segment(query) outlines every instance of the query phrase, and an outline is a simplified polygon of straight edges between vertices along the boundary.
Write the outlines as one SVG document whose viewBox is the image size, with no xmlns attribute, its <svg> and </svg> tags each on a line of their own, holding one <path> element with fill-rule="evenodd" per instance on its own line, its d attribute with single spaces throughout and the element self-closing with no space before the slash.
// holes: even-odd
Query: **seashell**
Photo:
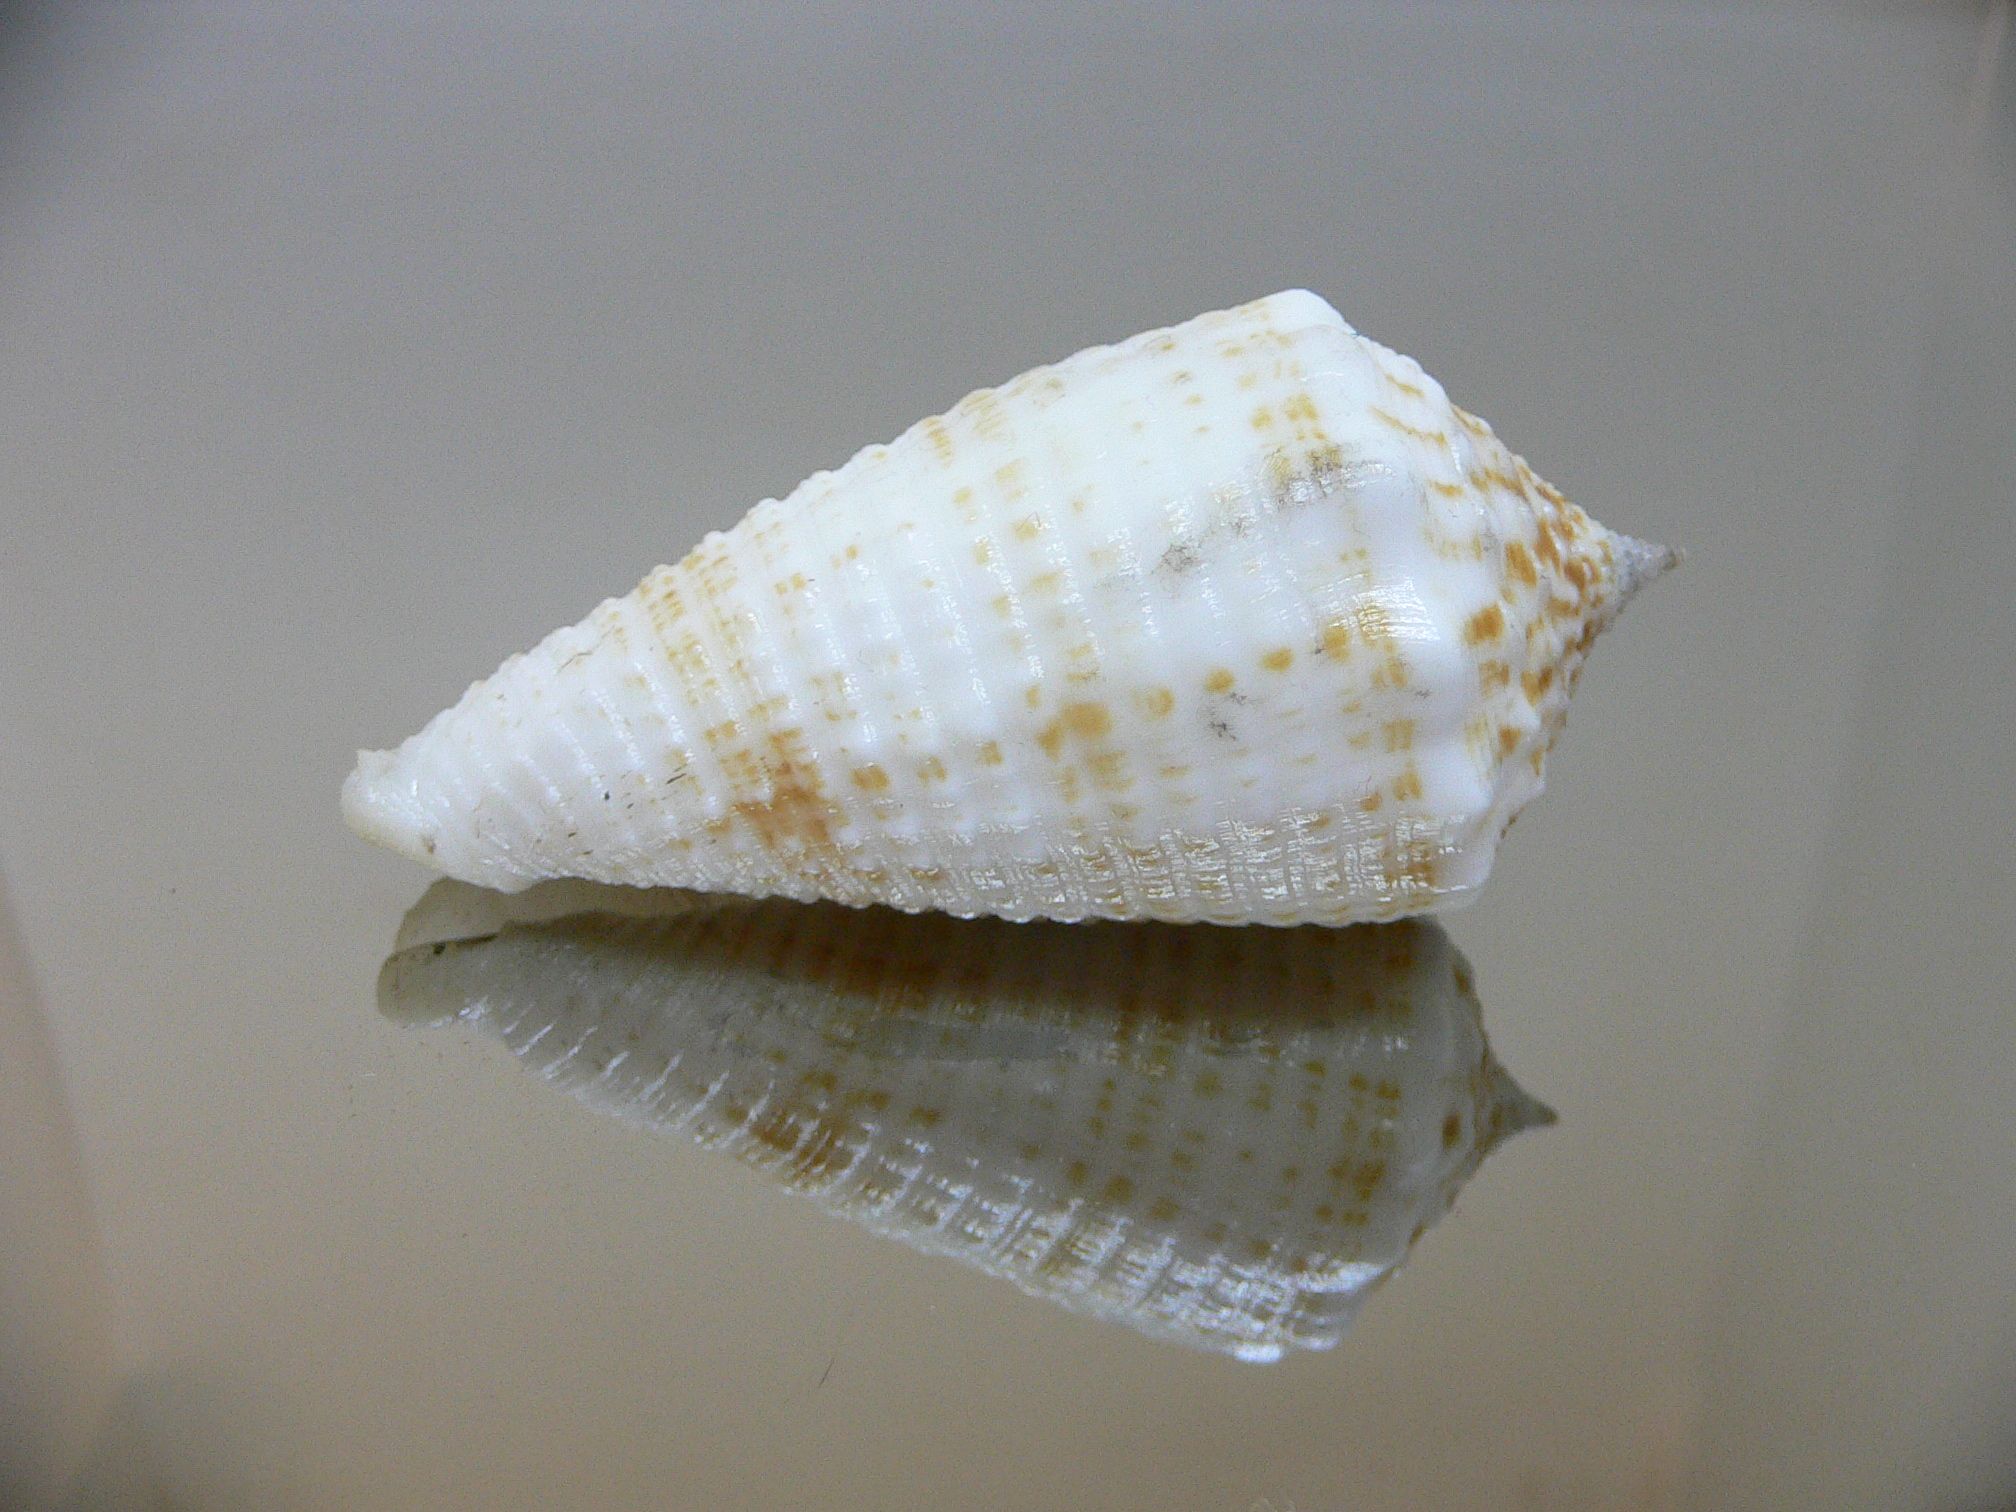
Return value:
<svg viewBox="0 0 2016 1512">
<path fill-rule="evenodd" d="M 528 1067 L 601 1112 L 730 1153 L 833 1212 L 921 1251 L 949 1256 L 1049 1301 L 1168 1340 L 1259 1361 L 1332 1345 L 1497 1143 L 1554 1115 L 1519 1089 L 1488 1051 L 1468 968 L 1437 924 L 1424 920 L 1343 929 L 1229 930 L 1148 924 L 1020 924 L 693 894 L 630 892 L 610 912 L 494 924 L 478 939 L 443 940 L 438 916 L 408 930 L 380 974 L 380 1006 L 397 1019 L 466 1022 L 497 1036 Z"/>
<path fill-rule="evenodd" d="M 557 876 L 1031 919 L 1129 918 L 1282 924 L 1391 918 L 1463 902 L 1485 882 L 1501 833 L 1542 786 L 1543 762 L 1591 640 L 1675 554 L 1607 531 L 1560 497 L 1410 360 L 1357 335 L 1321 298 L 1295 290 L 1037 369 L 802 484 L 501 668 L 393 752 L 362 752 L 342 798 L 359 833 L 458 878 L 508 891 Z"/>
</svg>

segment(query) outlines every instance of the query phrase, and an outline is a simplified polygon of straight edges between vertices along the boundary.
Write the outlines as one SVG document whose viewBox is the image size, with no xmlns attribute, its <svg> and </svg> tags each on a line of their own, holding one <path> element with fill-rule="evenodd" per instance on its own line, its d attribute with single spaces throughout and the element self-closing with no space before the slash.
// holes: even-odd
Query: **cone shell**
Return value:
<svg viewBox="0 0 2016 1512">
<path fill-rule="evenodd" d="M 1258 1360 L 1332 1344 L 1498 1141 L 1551 1118 L 1490 1056 L 1466 964 L 1433 922 L 1287 931 L 1184 929 L 1155 924 L 1021 925 L 682 894 L 630 895 L 619 904 L 636 918 L 600 913 L 498 925 L 488 938 L 444 942 L 439 898 L 380 974 L 384 1011 L 403 1020 L 464 1020 L 497 1035 L 524 1064 L 603 1112 L 729 1152 L 831 1211 L 920 1250 L 951 1256 L 1044 1299 L 1169 1340 Z"/>
<path fill-rule="evenodd" d="M 1285 924 L 1394 918 L 1463 901 L 1485 882 L 1500 835 L 1542 785 L 1543 761 L 1590 641 L 1672 554 L 1611 533 L 1566 502 L 1412 362 L 1359 336 L 1317 296 L 1297 290 L 1037 369 L 820 474 L 503 667 L 394 752 L 362 752 L 343 804 L 358 832 L 456 877 L 507 891 L 556 876 L 1024 918 L 1124 918 Z"/>
</svg>

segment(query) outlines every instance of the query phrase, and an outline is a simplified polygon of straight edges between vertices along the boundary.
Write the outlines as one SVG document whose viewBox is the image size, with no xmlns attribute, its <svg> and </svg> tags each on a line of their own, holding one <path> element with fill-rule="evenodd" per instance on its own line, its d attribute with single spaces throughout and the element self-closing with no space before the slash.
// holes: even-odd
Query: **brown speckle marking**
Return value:
<svg viewBox="0 0 2016 1512">
<path fill-rule="evenodd" d="M 1270 671 L 1279 672 L 1286 672 L 1293 663 L 1293 653 L 1288 647 L 1281 647 L 1267 653 L 1261 657 L 1261 665 Z"/>
<path fill-rule="evenodd" d="M 678 587 L 678 571 L 671 567 L 660 567 L 645 578 L 638 591 L 642 606 L 654 627 L 662 637 L 669 638 L 670 628 L 685 616 L 685 604 Z"/>
<path fill-rule="evenodd" d="M 1409 679 L 1408 668 L 1398 649 L 1399 641 L 1393 630 L 1392 616 L 1386 605 L 1375 597 L 1366 596 L 1356 604 L 1351 613 L 1352 626 L 1358 638 L 1370 649 L 1383 655 L 1383 661 L 1372 673 L 1371 682 L 1374 687 L 1405 688 Z"/>
<path fill-rule="evenodd" d="M 1502 610 L 1495 602 L 1474 614 L 1466 624 L 1463 632 L 1465 645 L 1477 646 L 1500 638 L 1504 634 L 1505 622 Z"/>
<path fill-rule="evenodd" d="M 1441 1141 L 1444 1149 L 1454 1149 L 1459 1142 L 1461 1137 L 1461 1119 L 1457 1113 L 1451 1112 L 1444 1119 L 1441 1130 Z"/>
<path fill-rule="evenodd" d="M 1067 734 L 1082 740 L 1097 740 L 1112 730 L 1111 715 L 1104 704 L 1090 701 L 1066 703 L 1060 708 L 1057 718 L 1037 734 L 1038 743 L 1053 760 L 1059 757 L 1063 740 Z"/>
<path fill-rule="evenodd" d="M 845 1125 L 817 1113 L 781 1103 L 766 1112 L 762 1119 L 747 1124 L 748 1133 L 773 1156 L 782 1157 L 792 1185 L 815 1184 L 845 1169 L 852 1162 L 853 1153 L 847 1146 Z M 725 1103 L 722 1111 L 738 1124 L 747 1119 L 747 1110 Z M 757 1163 L 770 1164 L 769 1158 L 758 1152 Z"/>
<path fill-rule="evenodd" d="M 940 464 L 950 466 L 956 454 L 956 447 L 942 417 L 934 416 L 922 421 L 919 427 L 933 455 Z"/>
<path fill-rule="evenodd" d="M 885 770 L 879 764 L 870 764 L 853 770 L 852 779 L 856 786 L 867 792 L 879 792 L 889 789 L 890 780 Z"/>
<path fill-rule="evenodd" d="M 1229 693 L 1235 685 L 1235 679 L 1230 670 L 1220 667 L 1210 672 L 1205 679 L 1204 687 L 1207 692 L 1215 694 Z"/>
<path fill-rule="evenodd" d="M 1534 551 L 1539 560 L 1558 570 L 1562 563 L 1561 552 L 1553 530 L 1547 520 L 1541 519 L 1536 522 L 1536 535 Z"/>
<path fill-rule="evenodd" d="M 732 812 L 751 828 L 765 847 L 778 855 L 809 852 L 832 859 L 836 850 L 831 831 L 839 818 L 838 810 L 824 794 L 820 773 L 803 746 L 803 730 L 791 729 L 770 734 L 763 755 L 747 751 L 733 753 L 723 759 L 737 797 L 731 803 Z"/>
<path fill-rule="evenodd" d="M 1308 503 L 1331 493 L 1342 479 L 1345 462 L 1343 448 L 1333 443 L 1309 447 L 1302 457 L 1301 467 L 1285 448 L 1270 452 L 1266 465 L 1269 494 L 1276 508 L 1284 509 Z"/>
<path fill-rule="evenodd" d="M 1395 799 L 1402 802 L 1421 798 L 1423 790 L 1419 774 L 1411 760 L 1399 777 L 1394 781 L 1393 792 Z"/>
<path fill-rule="evenodd" d="M 1085 765 L 1096 787 L 1108 791 L 1126 791 L 1134 784 L 1124 774 L 1124 753 L 1113 750 L 1094 752 L 1086 758 Z"/>
<path fill-rule="evenodd" d="M 1505 556 L 1506 567 L 1508 574 L 1530 588 L 1537 585 L 1538 578 L 1532 557 L 1523 543 L 1515 541 L 1507 546 Z"/>
<path fill-rule="evenodd" d="M 990 740 L 982 743 L 979 748 L 979 759 L 983 765 L 999 765 L 1003 763 L 1004 759 L 1001 749 L 997 742 Z"/>
<path fill-rule="evenodd" d="M 992 391 L 982 390 L 965 397 L 956 408 L 970 418 L 978 435 L 984 439 L 993 440 L 1003 438 L 1009 430 L 1007 415 L 998 395 Z"/>
<path fill-rule="evenodd" d="M 1174 709 L 1174 693 L 1166 687 L 1154 687 L 1137 691 L 1134 695 L 1134 701 L 1143 714 L 1151 718 L 1164 718 Z"/>
<path fill-rule="evenodd" d="M 1447 436 L 1440 430 L 1427 430 L 1404 421 L 1377 405 L 1367 406 L 1370 413 L 1385 423 L 1416 440 L 1443 446 L 1447 446 Z"/>
<path fill-rule="evenodd" d="M 1366 597 L 1356 604 L 1352 612 L 1353 625 L 1359 637 L 1371 645 L 1387 646 L 1395 641 L 1392 625 L 1392 617 L 1386 605 L 1375 597 Z"/>
<path fill-rule="evenodd" d="M 1497 660 L 1489 660 L 1481 663 L 1478 669 L 1480 691 L 1488 694 L 1509 686 L 1511 671 L 1507 663 Z"/>
<path fill-rule="evenodd" d="M 1023 541 L 1033 541 L 1039 536 L 1043 528 L 1041 516 L 1032 514 L 1011 522 L 1011 529 L 1016 538 Z"/>
<path fill-rule="evenodd" d="M 1469 476 L 1473 485 L 1481 492 L 1491 488 L 1523 497 L 1530 497 L 1528 479 L 1508 473 L 1490 466 L 1473 469 Z"/>
<path fill-rule="evenodd" d="M 1322 653 L 1336 660 L 1344 660 L 1350 653 L 1350 631 L 1343 621 L 1334 621 L 1325 627 L 1322 637 L 1321 646 Z"/>
<path fill-rule="evenodd" d="M 1385 741 L 1385 748 L 1391 754 L 1411 749 L 1414 742 L 1415 722 L 1411 720 L 1399 720 L 1382 724 L 1382 731 Z"/>
</svg>

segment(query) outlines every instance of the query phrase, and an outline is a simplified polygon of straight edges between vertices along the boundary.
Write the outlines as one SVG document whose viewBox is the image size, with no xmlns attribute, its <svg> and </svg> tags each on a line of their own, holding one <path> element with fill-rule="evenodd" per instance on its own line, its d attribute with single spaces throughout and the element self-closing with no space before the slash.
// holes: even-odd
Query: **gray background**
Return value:
<svg viewBox="0 0 2016 1512">
<path fill-rule="evenodd" d="M 2016 256 L 2008 10 L 868 6 L 686 15 L 651 6 L 166 5 L 17 15 L 0 66 L 0 693 L 0 1168 L 0 1505 L 211 1508 L 1027 1507 L 1222 1509 L 1857 1507 L 1979 1512 L 2016 1503 L 2016 814 Z M 1518 824 L 1485 900 L 1448 923 L 1477 972 L 1496 1051 L 1563 1119 L 1497 1154 L 1338 1351 L 1263 1369 L 1169 1350 L 838 1224 L 730 1163 L 597 1120 L 471 1038 L 395 1028 L 373 1010 L 375 968 L 425 877 L 342 830 L 334 797 L 356 746 L 393 743 L 500 661 L 809 472 L 1036 362 L 1298 283 L 1425 367 L 1598 519 L 1691 553 L 1597 648 L 1541 800 Z"/>
</svg>

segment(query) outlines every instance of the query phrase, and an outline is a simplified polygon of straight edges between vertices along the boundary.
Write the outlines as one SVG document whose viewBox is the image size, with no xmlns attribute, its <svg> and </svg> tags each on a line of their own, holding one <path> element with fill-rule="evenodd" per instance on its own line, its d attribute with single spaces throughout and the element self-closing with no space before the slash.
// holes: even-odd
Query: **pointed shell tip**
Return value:
<svg viewBox="0 0 2016 1512">
<path fill-rule="evenodd" d="M 1646 585 L 1668 573 L 1684 560 L 1684 552 L 1676 548 L 1620 535 L 1618 539 L 1618 600 L 1620 607 Z"/>
</svg>

